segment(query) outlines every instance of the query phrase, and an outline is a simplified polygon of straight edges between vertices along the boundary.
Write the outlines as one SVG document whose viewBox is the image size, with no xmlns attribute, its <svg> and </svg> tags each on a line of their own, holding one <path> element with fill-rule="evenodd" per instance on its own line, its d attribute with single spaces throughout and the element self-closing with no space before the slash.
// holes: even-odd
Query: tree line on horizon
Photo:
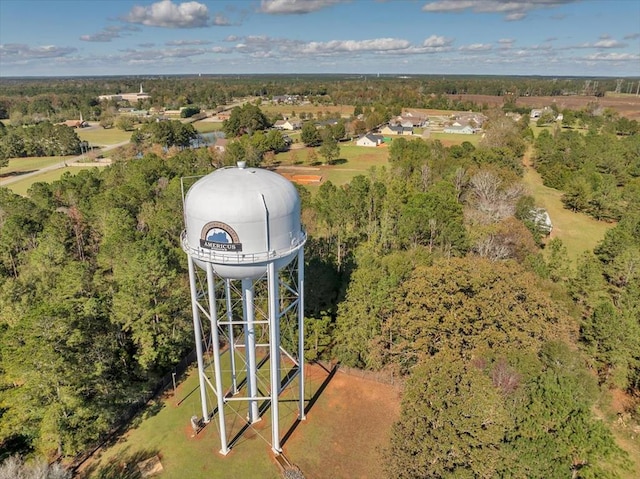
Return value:
<svg viewBox="0 0 640 479">
<path fill-rule="evenodd" d="M 581 94 L 596 97 L 616 88 L 615 79 L 560 78 L 540 77 L 427 75 L 407 78 L 348 75 L 291 75 L 285 76 L 249 75 L 239 77 L 235 76 L 109 77 L 87 77 L 33 79 L 25 78 L 0 78 L 0 120 L 9 120 L 16 125 L 48 120 L 53 122 L 79 118 L 81 113 L 85 120 L 99 121 L 103 115 L 111 115 L 118 105 L 116 101 L 99 101 L 99 95 L 138 91 L 141 83 L 151 98 L 136 104 L 140 108 L 176 109 L 193 106 L 203 110 L 212 110 L 231 103 L 234 98 L 256 97 L 267 99 L 284 95 L 299 95 L 316 105 L 352 105 L 371 106 L 379 102 L 386 106 L 399 105 L 409 108 L 427 108 L 457 110 L 482 109 L 487 105 L 477 105 L 470 101 L 462 101 L 459 96 L 469 94 L 503 97 L 506 103 L 515 101 L 519 97 L 572 95 Z M 596 80 L 599 86 L 595 89 L 586 87 L 585 80 Z M 120 104 L 129 106 L 128 101 Z"/>
</svg>

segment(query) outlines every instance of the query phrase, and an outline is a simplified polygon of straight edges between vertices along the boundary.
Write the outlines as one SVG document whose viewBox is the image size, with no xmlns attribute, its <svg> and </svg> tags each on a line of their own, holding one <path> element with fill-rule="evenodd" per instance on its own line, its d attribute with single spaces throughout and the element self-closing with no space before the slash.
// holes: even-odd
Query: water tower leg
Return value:
<svg viewBox="0 0 640 479">
<path fill-rule="evenodd" d="M 255 340 L 254 298 L 253 283 L 251 279 L 242 279 L 243 303 L 243 309 L 245 337 L 245 342 L 247 369 L 248 398 L 255 398 L 257 395 L 257 380 Z M 260 420 L 259 416 L 258 403 L 256 399 L 249 399 L 249 404 L 248 419 L 251 424 Z"/>
<path fill-rule="evenodd" d="M 298 355 L 299 369 L 298 373 L 299 379 L 299 420 L 306 420 L 305 403 L 304 366 L 305 362 L 304 351 L 304 249 L 300 248 L 298 252 L 298 336 Z"/>
<path fill-rule="evenodd" d="M 221 448 L 220 453 L 226 455 L 229 451 L 227 443 L 224 407 L 225 403 L 220 360 L 220 341 L 218 329 L 217 304 L 215 290 L 215 279 L 213 267 L 212 263 L 207 263 L 207 278 L 210 321 L 211 319 L 213 356 L 214 364 L 215 383 L 217 402 Z"/>
<path fill-rule="evenodd" d="M 281 309 L 279 293 L 280 284 L 278 271 L 274 269 L 273 281 L 269 278 L 270 283 L 269 290 L 269 298 L 273 298 L 273 310 L 275 315 L 272 325 L 270 321 L 270 332 L 269 337 L 272 338 L 275 343 L 276 347 L 273 355 L 270 351 L 270 361 L 272 361 L 275 367 L 275 385 L 278 395 L 281 393 L 281 358 L 282 356 L 280 352 L 281 340 L 280 322 L 281 316 Z M 270 287 L 272 283 L 274 287 Z"/>
<path fill-rule="evenodd" d="M 280 390 L 279 373 L 280 344 L 277 332 L 279 329 L 279 318 L 278 297 L 277 293 L 278 287 L 278 275 L 275 267 L 275 263 L 270 262 L 267 269 L 268 293 L 268 308 L 270 332 L 269 336 L 270 374 L 271 389 L 270 394 L 272 426 L 272 450 L 277 454 L 282 452 L 279 435 L 279 405 L 278 398 Z"/>
<path fill-rule="evenodd" d="M 199 384 L 203 422 L 209 423 L 209 414 L 207 404 L 204 375 L 205 373 L 203 353 L 202 343 L 201 326 L 198 305 L 195 266 L 192 258 L 189 255 L 188 262 L 189 274 L 194 331 L 197 359 Z"/>
<path fill-rule="evenodd" d="M 235 341 L 233 325 L 231 323 L 233 320 L 232 301 L 231 294 L 231 280 L 226 278 L 225 285 L 226 306 L 227 312 L 227 321 L 230 323 L 228 327 L 228 334 L 229 340 L 231 369 L 232 389 L 232 394 L 235 395 L 238 393 L 235 351 Z"/>
</svg>

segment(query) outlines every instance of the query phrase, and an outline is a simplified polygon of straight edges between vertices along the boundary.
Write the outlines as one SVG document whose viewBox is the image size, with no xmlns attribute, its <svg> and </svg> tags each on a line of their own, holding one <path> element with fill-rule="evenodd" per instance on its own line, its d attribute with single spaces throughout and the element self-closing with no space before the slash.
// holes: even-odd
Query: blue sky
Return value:
<svg viewBox="0 0 640 479">
<path fill-rule="evenodd" d="M 640 77 L 640 2 L 636 0 L 235 0 L 155 0 L 0 0 L 0 76 L 50 76 L 183 74 L 320 73 L 467 74 Z"/>
</svg>

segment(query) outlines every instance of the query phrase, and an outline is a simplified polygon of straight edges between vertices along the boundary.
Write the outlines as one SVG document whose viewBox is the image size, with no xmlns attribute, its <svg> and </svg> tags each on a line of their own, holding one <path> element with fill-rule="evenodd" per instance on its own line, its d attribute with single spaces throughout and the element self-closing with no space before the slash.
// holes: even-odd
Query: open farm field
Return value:
<svg viewBox="0 0 640 479">
<path fill-rule="evenodd" d="M 595 104 L 602 108 L 609 108 L 615 111 L 625 118 L 640 120 L 640 96 L 611 96 L 607 95 L 603 97 L 574 95 L 570 96 L 564 96 L 518 97 L 515 105 L 533 108 L 540 108 L 554 104 L 561 110 L 566 109 L 580 110 L 584 108 L 589 104 Z M 463 100 L 468 100 L 480 105 L 486 104 L 491 107 L 501 107 L 504 102 L 504 97 L 499 96 L 462 94 L 460 95 L 451 95 L 452 98 L 459 98 Z"/>
<path fill-rule="evenodd" d="M 296 422 L 296 402 L 280 401 L 281 432 L 284 453 L 290 461 L 299 466 L 307 479 L 373 478 L 383 476 L 379 450 L 388 444 L 391 425 L 399 415 L 399 393 L 395 388 L 337 372 L 332 373 L 317 365 L 307 366 L 305 379 L 307 420 Z M 220 447 L 216 416 L 199 434 L 194 435 L 189 422 L 191 416 L 199 412 L 199 394 L 196 370 L 177 387 L 175 398 L 171 390 L 162 398 L 151 403 L 130 429 L 101 452 L 83 468 L 83 478 L 123 478 L 125 465 L 134 470 L 136 461 L 157 455 L 162 463 L 164 479 L 247 478 L 275 479 L 280 477 L 270 446 L 270 414 L 268 409 L 260 422 L 246 430 L 226 458 L 217 453 Z M 236 423 L 245 422 L 240 418 L 235 418 Z"/>
</svg>

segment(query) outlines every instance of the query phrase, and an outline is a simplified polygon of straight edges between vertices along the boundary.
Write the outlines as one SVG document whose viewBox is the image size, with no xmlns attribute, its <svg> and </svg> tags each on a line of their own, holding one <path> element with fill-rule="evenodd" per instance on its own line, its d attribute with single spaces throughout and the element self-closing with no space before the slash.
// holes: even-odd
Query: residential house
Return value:
<svg viewBox="0 0 640 479">
<path fill-rule="evenodd" d="M 532 109 L 530 112 L 530 119 L 535 119 L 539 118 L 542 114 L 543 110 L 541 109 Z"/>
<path fill-rule="evenodd" d="M 273 96 L 272 101 L 272 103 L 277 104 L 297 104 L 300 100 L 300 99 L 299 95 L 279 95 L 277 96 Z"/>
<path fill-rule="evenodd" d="M 399 124 L 406 127 L 419 128 L 424 127 L 429 125 L 429 118 L 425 115 L 420 115 L 408 112 L 399 116 L 394 119 L 394 123 Z"/>
<path fill-rule="evenodd" d="M 467 124 L 468 125 L 460 125 L 452 124 L 454 125 L 446 126 L 443 131 L 444 133 L 463 134 L 473 134 L 477 131 L 474 128 Z"/>
<path fill-rule="evenodd" d="M 468 124 L 475 129 L 480 129 L 487 119 L 485 115 L 478 113 L 462 113 L 455 116 L 455 120 L 460 126 L 464 126 Z"/>
<path fill-rule="evenodd" d="M 386 135 L 413 135 L 413 128 L 409 127 L 405 127 L 400 125 L 391 125 L 387 124 L 380 131 L 381 134 Z"/>
<path fill-rule="evenodd" d="M 371 147 L 375 147 L 380 145 L 383 141 L 383 136 L 371 133 L 367 133 L 359 138 L 356 142 L 357 146 Z"/>
<path fill-rule="evenodd" d="M 229 142 L 229 140 L 225 138 L 216 138 L 213 148 L 221 153 L 224 153 Z"/>
<path fill-rule="evenodd" d="M 295 119 L 286 119 L 284 120 L 277 120 L 274 124 L 274 128 L 281 130 L 287 130 L 291 131 L 301 129 L 302 127 L 302 121 Z"/>
</svg>

